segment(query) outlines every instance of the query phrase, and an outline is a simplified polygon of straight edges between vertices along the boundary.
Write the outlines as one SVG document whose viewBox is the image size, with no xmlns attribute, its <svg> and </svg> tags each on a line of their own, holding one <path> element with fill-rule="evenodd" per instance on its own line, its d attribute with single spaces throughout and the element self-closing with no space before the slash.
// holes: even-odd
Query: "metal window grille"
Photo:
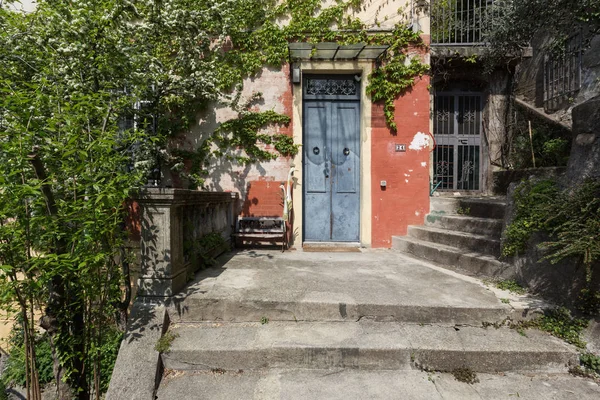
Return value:
<svg viewBox="0 0 600 400">
<path fill-rule="evenodd" d="M 431 0 L 431 33 L 432 45 L 480 45 L 484 43 L 484 36 L 485 26 L 491 18 L 493 14 L 493 0 Z"/>
<path fill-rule="evenodd" d="M 481 174 L 481 142 L 480 138 L 482 127 L 482 98 L 481 94 L 436 93 L 434 97 L 434 136 L 437 144 L 434 154 L 433 186 L 440 190 L 451 190 L 474 191 L 480 190 Z"/>
<path fill-rule="evenodd" d="M 582 36 L 581 32 L 574 35 L 568 40 L 564 54 L 558 56 L 546 55 L 544 69 L 544 107 L 546 111 L 555 111 L 567 104 L 574 97 L 581 87 L 582 61 Z"/>
</svg>

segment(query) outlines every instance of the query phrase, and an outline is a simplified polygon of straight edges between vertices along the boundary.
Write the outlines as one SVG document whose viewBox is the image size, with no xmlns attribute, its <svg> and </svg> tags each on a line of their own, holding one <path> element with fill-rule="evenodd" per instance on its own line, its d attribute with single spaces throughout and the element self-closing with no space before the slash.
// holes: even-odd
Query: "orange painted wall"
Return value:
<svg viewBox="0 0 600 400">
<path fill-rule="evenodd" d="M 429 212 L 429 170 L 430 146 L 421 147 L 423 136 L 429 134 L 429 76 L 419 78 L 413 88 L 396 101 L 396 122 L 399 130 L 395 136 L 386 125 L 382 105 L 374 104 L 372 108 L 372 162 L 371 166 L 372 186 L 372 247 L 390 248 L 392 235 L 406 235 L 408 225 L 423 224 L 425 215 Z M 395 144 L 406 144 L 406 152 L 395 152 Z M 379 185 L 382 180 L 387 181 L 387 187 L 383 188 Z"/>
<path fill-rule="evenodd" d="M 241 215 L 247 217 L 282 217 L 283 211 L 283 199 L 281 187 L 282 181 L 276 181 L 271 178 L 252 181 L 248 185 L 242 209 Z"/>
</svg>

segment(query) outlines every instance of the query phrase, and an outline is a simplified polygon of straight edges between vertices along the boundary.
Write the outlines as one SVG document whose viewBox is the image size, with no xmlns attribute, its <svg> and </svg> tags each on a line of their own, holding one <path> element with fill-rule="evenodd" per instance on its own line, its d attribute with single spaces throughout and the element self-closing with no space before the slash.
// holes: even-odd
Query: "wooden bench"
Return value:
<svg viewBox="0 0 600 400">
<path fill-rule="evenodd" d="M 238 217 L 236 225 L 236 231 L 233 236 L 236 238 L 236 246 L 242 245 L 245 241 L 254 244 L 267 242 L 272 243 L 282 242 L 282 252 L 287 246 L 286 224 L 284 219 L 280 217 Z"/>
</svg>

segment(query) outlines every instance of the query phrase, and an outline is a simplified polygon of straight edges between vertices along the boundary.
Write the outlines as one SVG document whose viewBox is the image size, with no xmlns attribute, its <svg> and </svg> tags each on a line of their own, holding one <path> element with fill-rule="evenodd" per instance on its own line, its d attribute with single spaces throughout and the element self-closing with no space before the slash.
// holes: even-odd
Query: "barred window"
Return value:
<svg viewBox="0 0 600 400">
<path fill-rule="evenodd" d="M 546 55 L 544 69 L 544 107 L 546 111 L 555 111 L 569 103 L 581 88 L 582 60 L 582 40 L 583 34 L 580 32 L 571 37 L 567 42 L 564 54 L 558 55 Z"/>
</svg>

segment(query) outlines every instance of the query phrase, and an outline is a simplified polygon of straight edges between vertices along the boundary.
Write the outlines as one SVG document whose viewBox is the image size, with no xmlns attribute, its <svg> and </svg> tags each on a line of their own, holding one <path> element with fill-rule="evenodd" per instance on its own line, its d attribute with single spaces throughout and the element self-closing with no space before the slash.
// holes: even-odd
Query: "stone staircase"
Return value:
<svg viewBox="0 0 600 400">
<path fill-rule="evenodd" d="M 511 266 L 498 260 L 501 252 L 500 245 L 500 239 L 506 203 L 504 197 L 431 197 L 430 212 L 426 217 L 425 226 L 409 226 L 407 236 L 397 236 L 392 239 L 393 248 L 444 267 L 472 276 L 502 279 L 512 278 L 513 270 Z"/>
<path fill-rule="evenodd" d="M 600 393 L 597 386 L 586 387 L 587 382 L 566 376 L 568 365 L 577 363 L 577 354 L 572 347 L 542 332 L 532 330 L 523 335 L 502 325 L 504 319 L 526 319 L 534 315 L 540 304 L 528 298 L 486 287 L 476 280 L 422 263 L 394 252 L 333 253 L 300 253 L 238 254 L 226 262 L 226 268 L 205 271 L 168 309 L 171 323 L 167 334 L 174 338 L 168 351 L 160 354 L 164 370 L 156 396 L 158 400 L 178 398 L 215 399 L 444 399 L 496 398 L 499 389 L 506 390 L 505 397 L 519 389 L 521 394 L 552 395 L 576 391 L 581 399 L 594 398 Z M 473 386 L 458 382 L 450 375 L 433 371 L 456 371 L 460 369 L 479 374 L 480 383 Z M 539 378 L 538 374 L 560 376 L 558 380 Z M 438 223 L 452 224 L 453 216 Z M 482 322 L 496 323 L 496 327 L 487 327 Z"/>
</svg>

